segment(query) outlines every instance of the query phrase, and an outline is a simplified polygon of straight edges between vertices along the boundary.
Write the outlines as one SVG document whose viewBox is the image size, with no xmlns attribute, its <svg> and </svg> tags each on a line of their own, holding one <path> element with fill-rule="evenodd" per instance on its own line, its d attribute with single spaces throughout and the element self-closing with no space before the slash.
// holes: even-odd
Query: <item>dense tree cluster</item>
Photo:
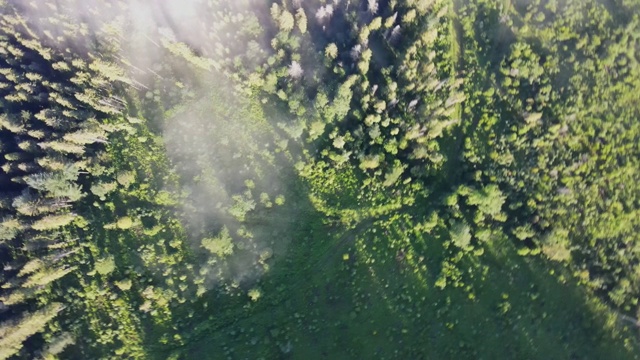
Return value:
<svg viewBox="0 0 640 360">
<path fill-rule="evenodd" d="M 524 332 L 500 354 L 508 358 L 578 358 L 612 353 L 630 356 L 638 340 L 630 335 L 640 316 L 640 146 L 640 3 L 636 0 L 597 1 L 541 0 L 376 0 L 258 1 L 191 0 L 183 7 L 151 1 L 34 1 L 0 0 L 0 266 L 0 359 L 19 358 L 192 358 L 203 341 L 222 348 L 219 358 L 305 356 L 297 345 L 306 334 L 324 357 L 332 350 L 353 358 L 491 358 L 497 344 L 485 336 L 486 347 L 472 345 L 484 326 L 501 333 Z M 557 339 L 531 348 L 526 326 L 545 326 Z M 363 346 L 365 333 L 396 349 Z M 558 345 L 573 336 L 588 347 Z M 552 320 L 543 302 L 559 304 Z M 461 329 L 465 310 L 475 323 Z M 566 289 L 576 282 L 583 286 L 570 295 Z"/>
</svg>

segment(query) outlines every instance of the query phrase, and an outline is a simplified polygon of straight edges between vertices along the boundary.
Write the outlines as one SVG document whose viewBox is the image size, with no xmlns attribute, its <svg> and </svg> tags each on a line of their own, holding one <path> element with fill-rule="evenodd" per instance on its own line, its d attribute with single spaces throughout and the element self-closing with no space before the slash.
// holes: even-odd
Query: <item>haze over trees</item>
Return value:
<svg viewBox="0 0 640 360">
<path fill-rule="evenodd" d="M 640 306 L 640 2 L 636 0 L 468 0 L 339 0 L 38 1 L 0 0 L 0 359 L 278 359 L 502 358 L 507 359 L 637 359 Z"/>
</svg>

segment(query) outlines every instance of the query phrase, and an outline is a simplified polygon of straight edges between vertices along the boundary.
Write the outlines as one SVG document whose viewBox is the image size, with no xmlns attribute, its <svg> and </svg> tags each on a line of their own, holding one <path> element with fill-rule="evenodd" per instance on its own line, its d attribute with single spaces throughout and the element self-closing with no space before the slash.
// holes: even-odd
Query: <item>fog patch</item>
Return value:
<svg viewBox="0 0 640 360">
<path fill-rule="evenodd" d="M 292 222 L 283 218 L 287 177 L 283 140 L 277 136 L 265 118 L 260 106 L 245 92 L 239 90 L 237 78 L 223 70 L 240 67 L 248 72 L 267 61 L 270 40 L 251 9 L 259 6 L 265 8 L 264 14 L 269 17 L 265 3 L 257 0 L 224 1 L 208 0 L 123 0 L 110 2 L 78 0 L 41 2 L 12 0 L 12 4 L 22 12 L 45 43 L 62 51 L 70 47 L 89 61 L 101 61 L 121 68 L 128 80 L 121 85 L 134 87 L 141 96 L 140 115 L 147 117 L 151 124 L 159 124 L 169 160 L 180 178 L 180 189 L 167 189 L 179 192 L 184 200 L 178 207 L 180 216 L 187 232 L 191 249 L 199 261 L 199 275 L 206 278 L 207 288 L 224 283 L 236 283 L 255 280 L 267 271 L 273 258 L 284 251 L 288 239 L 286 234 Z M 211 252 L 225 246 L 225 234 L 232 239 L 231 251 Z M 51 12 L 66 14 L 67 21 L 61 22 L 48 18 Z"/>
<path fill-rule="evenodd" d="M 244 280 L 253 280 L 268 270 L 273 255 L 282 253 L 284 244 L 288 241 L 286 235 L 290 222 L 282 220 L 277 214 L 281 214 L 288 172 L 283 167 L 282 151 L 277 147 L 277 137 L 265 119 L 259 106 L 234 94 L 228 81 L 218 80 L 219 86 L 202 98 L 176 110 L 167 120 L 163 130 L 168 155 L 177 172 L 181 175 L 181 186 L 186 200 L 182 206 L 186 228 L 192 239 L 194 248 L 207 262 L 202 268 L 202 275 L 206 275 L 209 284 L 214 285 L 222 279 L 238 283 Z"/>
</svg>

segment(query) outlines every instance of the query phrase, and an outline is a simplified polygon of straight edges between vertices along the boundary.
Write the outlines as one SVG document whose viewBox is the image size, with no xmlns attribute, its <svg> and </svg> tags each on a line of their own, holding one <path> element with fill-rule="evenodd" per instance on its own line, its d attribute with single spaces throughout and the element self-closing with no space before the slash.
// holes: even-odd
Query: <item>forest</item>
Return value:
<svg viewBox="0 0 640 360">
<path fill-rule="evenodd" d="M 0 0 L 0 359 L 640 359 L 640 0 Z"/>
</svg>

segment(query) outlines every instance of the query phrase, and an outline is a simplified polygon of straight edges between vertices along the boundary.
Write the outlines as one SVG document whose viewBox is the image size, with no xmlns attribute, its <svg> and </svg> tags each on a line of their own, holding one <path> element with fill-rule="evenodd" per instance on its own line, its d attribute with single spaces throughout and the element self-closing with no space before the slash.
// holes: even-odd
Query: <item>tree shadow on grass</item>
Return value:
<svg viewBox="0 0 640 360">
<path fill-rule="evenodd" d="M 441 240 L 428 235 L 409 233 L 399 228 L 387 231 L 377 224 L 351 235 L 355 238 L 344 250 L 333 252 L 320 268 L 305 267 L 299 256 L 314 258 L 313 251 L 290 248 L 289 260 L 278 263 L 265 280 L 265 302 L 243 306 L 242 315 L 227 326 L 214 329 L 185 352 L 189 357 L 215 358 L 212 354 L 224 354 L 233 358 L 253 357 L 307 359 L 389 359 L 400 358 L 423 359 L 457 358 L 470 359 L 631 359 L 636 356 L 624 343 L 631 333 L 612 327 L 610 314 L 572 280 L 562 281 L 549 273 L 550 265 L 540 258 L 519 256 L 510 241 L 497 241 L 479 258 L 465 255 L 458 264 L 464 285 L 456 287 L 451 283 L 443 291 L 433 285 L 441 270 L 434 267 L 428 257 L 443 258 Z M 403 248 L 405 258 L 398 257 L 398 248 Z M 334 234 L 333 243 L 341 236 Z"/>
</svg>

